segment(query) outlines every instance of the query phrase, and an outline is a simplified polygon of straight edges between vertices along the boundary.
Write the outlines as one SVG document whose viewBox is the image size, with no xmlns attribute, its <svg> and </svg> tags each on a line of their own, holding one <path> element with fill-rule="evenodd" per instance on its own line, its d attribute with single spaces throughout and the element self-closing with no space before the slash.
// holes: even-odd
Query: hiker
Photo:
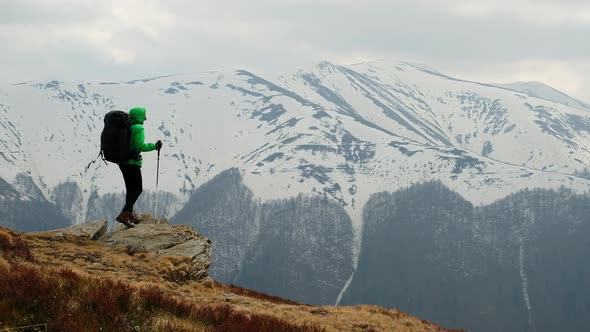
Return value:
<svg viewBox="0 0 590 332">
<path fill-rule="evenodd" d="M 163 143 L 159 140 L 155 143 L 145 143 L 145 136 L 143 124 L 146 120 L 146 108 L 136 107 L 129 110 L 129 117 L 131 124 L 131 129 L 130 148 L 132 152 L 132 158 L 126 161 L 118 164 L 124 179 L 126 190 L 126 201 L 122 211 L 115 219 L 129 228 L 134 227 L 134 223 L 138 223 L 141 221 L 137 214 L 134 213 L 133 208 L 136 201 L 142 192 L 142 176 L 141 171 L 142 161 L 141 152 L 147 152 L 156 150 L 160 150 Z"/>
</svg>

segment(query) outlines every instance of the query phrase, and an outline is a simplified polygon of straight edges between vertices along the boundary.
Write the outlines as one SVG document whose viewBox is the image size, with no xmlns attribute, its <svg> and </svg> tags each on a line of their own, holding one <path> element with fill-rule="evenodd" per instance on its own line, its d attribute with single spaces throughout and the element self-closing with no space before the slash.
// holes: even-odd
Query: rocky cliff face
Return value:
<svg viewBox="0 0 590 332">
<path fill-rule="evenodd" d="M 83 223 L 63 229 L 59 229 L 41 233 L 58 238 L 69 236 L 93 240 L 115 247 L 123 247 L 130 254 L 136 254 L 145 253 L 152 254 L 155 260 L 177 258 L 174 268 L 166 272 L 169 278 L 181 280 L 200 280 L 208 278 L 211 259 L 211 241 L 204 236 L 196 232 L 190 225 L 171 225 L 164 219 L 157 219 L 149 214 L 140 214 L 141 222 L 133 228 L 127 228 L 123 225 L 119 225 L 107 233 L 108 221 L 98 221 Z"/>
<path fill-rule="evenodd" d="M 163 219 L 156 219 L 148 214 L 140 214 L 141 222 L 128 230 L 124 225 L 119 225 L 112 231 L 97 239 L 101 242 L 115 246 L 125 246 L 128 252 L 135 253 L 152 252 L 155 258 L 170 257 L 188 258 L 191 260 L 177 266 L 177 270 L 169 271 L 170 277 L 185 280 L 200 280 L 209 276 L 209 270 L 211 259 L 211 241 L 201 234 L 197 233 L 190 225 L 172 225 Z"/>
</svg>

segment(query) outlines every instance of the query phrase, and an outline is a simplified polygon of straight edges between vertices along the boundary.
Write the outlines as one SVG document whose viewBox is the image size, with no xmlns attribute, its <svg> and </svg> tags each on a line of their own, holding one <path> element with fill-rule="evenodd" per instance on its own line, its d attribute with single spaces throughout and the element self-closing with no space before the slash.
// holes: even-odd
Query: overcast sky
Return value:
<svg viewBox="0 0 590 332">
<path fill-rule="evenodd" d="M 387 58 L 423 63 L 451 76 L 485 82 L 540 81 L 590 103 L 590 0 L 430 0 L 204 0 L 200 1 L 162 0 L 0 0 L 0 83 L 11 83 L 30 80 L 124 80 L 169 74 L 237 68 L 247 68 L 261 73 L 290 72 L 320 60 L 346 64 Z"/>
</svg>

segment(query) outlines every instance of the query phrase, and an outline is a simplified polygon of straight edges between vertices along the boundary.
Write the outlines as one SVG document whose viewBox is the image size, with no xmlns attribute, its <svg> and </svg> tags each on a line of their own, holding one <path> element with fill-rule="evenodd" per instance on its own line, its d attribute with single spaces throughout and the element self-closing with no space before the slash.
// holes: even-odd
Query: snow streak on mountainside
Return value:
<svg viewBox="0 0 590 332">
<path fill-rule="evenodd" d="M 301 193 L 324 195 L 341 203 L 350 214 L 358 232 L 361 227 L 363 206 L 374 193 L 394 190 L 424 181 L 439 180 L 474 203 L 489 203 L 520 189 L 533 187 L 554 188 L 565 185 L 579 192 L 588 190 L 590 182 L 572 175 L 590 163 L 590 111 L 582 101 L 570 107 L 552 96 L 544 97 L 493 86 L 456 80 L 429 69 L 402 62 L 380 61 L 355 65 L 341 66 L 326 62 L 288 75 L 264 76 L 242 70 L 179 75 L 124 82 L 29 82 L 0 88 L 0 176 L 12 182 L 21 173 L 30 176 L 46 198 L 56 201 L 55 188 L 66 183 L 76 182 L 80 188 L 68 188 L 67 192 L 77 193 L 79 203 L 61 205 L 77 223 L 86 219 L 89 201 L 110 193 L 121 193 L 123 186 L 117 166 L 97 163 L 86 173 L 85 165 L 97 155 L 103 116 L 107 111 L 142 106 L 147 108 L 146 137 L 147 141 L 164 140 L 161 159 L 160 189 L 178 196 L 177 204 L 169 208 L 172 213 L 183 205 L 192 191 L 224 170 L 236 167 L 243 173 L 245 184 L 262 200 L 293 197 Z M 144 153 L 144 189 L 151 189 L 156 170 L 155 153 Z"/>
</svg>

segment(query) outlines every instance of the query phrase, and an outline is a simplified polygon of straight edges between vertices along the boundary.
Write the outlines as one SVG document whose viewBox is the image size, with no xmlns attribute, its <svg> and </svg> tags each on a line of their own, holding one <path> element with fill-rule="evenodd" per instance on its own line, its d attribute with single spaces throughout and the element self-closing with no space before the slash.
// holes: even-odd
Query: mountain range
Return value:
<svg viewBox="0 0 590 332">
<path fill-rule="evenodd" d="M 163 139 L 158 192 L 155 191 L 156 154 L 144 153 L 144 192 L 137 208 L 172 218 L 176 223 L 189 223 L 213 240 L 212 277 L 288 298 L 313 304 L 368 303 L 397 307 L 447 326 L 471 328 L 478 331 L 545 330 L 545 326 L 583 326 L 590 310 L 590 295 L 575 291 L 587 275 L 588 265 L 576 259 L 582 257 L 588 220 L 590 106 L 536 81 L 507 84 L 478 83 L 450 77 L 427 66 L 398 61 L 385 60 L 351 65 L 324 62 L 288 73 L 258 74 L 243 69 L 156 77 L 125 82 L 26 82 L 0 87 L 0 212 L 4 225 L 21 230 L 37 230 L 104 218 L 112 221 L 122 206 L 124 186 L 118 167 L 97 162 L 85 168 L 97 155 L 104 113 L 139 106 L 147 107 L 146 140 Z M 44 223 L 28 224 L 35 210 L 44 215 Z M 542 274 L 559 266 L 562 275 Z M 515 315 L 506 322 L 498 319 Z"/>
</svg>

